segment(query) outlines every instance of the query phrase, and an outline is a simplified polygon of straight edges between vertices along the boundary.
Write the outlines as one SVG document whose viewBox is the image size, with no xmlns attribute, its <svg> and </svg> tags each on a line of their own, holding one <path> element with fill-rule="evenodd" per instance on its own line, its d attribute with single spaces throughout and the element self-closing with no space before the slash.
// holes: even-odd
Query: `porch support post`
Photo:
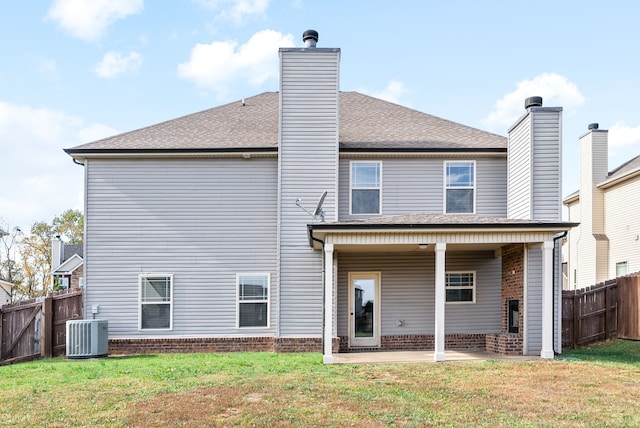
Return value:
<svg viewBox="0 0 640 428">
<path fill-rule="evenodd" d="M 445 274 L 445 259 L 446 243 L 436 243 L 435 250 L 435 332 L 434 343 L 435 347 L 434 358 L 435 361 L 445 361 Z"/>
<path fill-rule="evenodd" d="M 326 243 L 324 246 L 325 255 L 324 253 L 324 315 L 323 350 L 323 360 L 324 364 L 333 364 L 332 348 L 333 330 L 333 290 L 334 286 L 333 281 L 333 265 L 334 243 Z"/>
<path fill-rule="evenodd" d="M 540 356 L 544 359 L 554 359 L 553 340 L 554 329 L 553 320 L 553 241 L 544 241 L 542 247 L 542 312 L 542 347 Z"/>
</svg>

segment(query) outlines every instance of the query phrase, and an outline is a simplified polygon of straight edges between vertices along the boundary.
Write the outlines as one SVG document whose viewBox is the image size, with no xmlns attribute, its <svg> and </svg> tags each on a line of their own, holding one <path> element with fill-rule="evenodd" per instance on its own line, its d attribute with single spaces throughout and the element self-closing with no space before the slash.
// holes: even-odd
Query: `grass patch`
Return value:
<svg viewBox="0 0 640 428">
<path fill-rule="evenodd" d="M 76 360 L 54 359 L 0 367 L 0 426 L 65 426 L 153 427 L 194 426 L 398 426 L 402 427 L 445 426 L 511 427 L 556 426 L 640 426 L 640 342 L 617 341 L 566 353 L 579 360 L 458 362 L 410 364 L 324 366 L 319 354 L 234 353 L 230 354 L 179 354 L 114 357 L 97 360 Z"/>
<path fill-rule="evenodd" d="M 640 368 L 640 342 L 629 340 L 616 340 L 607 342 L 599 343 L 573 350 L 567 350 L 563 352 L 562 356 L 572 357 L 587 361 L 595 361 L 603 363 L 611 362 L 616 363 L 621 363 L 633 365 Z"/>
</svg>

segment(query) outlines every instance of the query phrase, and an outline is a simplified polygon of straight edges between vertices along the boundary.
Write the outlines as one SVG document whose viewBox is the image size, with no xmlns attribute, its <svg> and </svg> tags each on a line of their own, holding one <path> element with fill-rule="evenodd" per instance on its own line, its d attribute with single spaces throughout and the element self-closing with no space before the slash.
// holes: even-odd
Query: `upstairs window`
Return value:
<svg viewBox="0 0 640 428">
<path fill-rule="evenodd" d="M 459 162 L 445 162 L 445 197 L 446 213 L 475 213 L 475 162 L 470 161 Z"/>
<path fill-rule="evenodd" d="M 475 272 L 447 272 L 445 275 L 445 281 L 446 303 L 475 303 Z"/>
<path fill-rule="evenodd" d="M 627 261 L 622 261 L 624 262 L 617 262 L 616 265 L 616 277 L 624 276 L 627 275 L 628 271 L 628 265 Z"/>
<path fill-rule="evenodd" d="M 269 327 L 269 274 L 237 274 L 238 300 L 238 327 Z"/>
<path fill-rule="evenodd" d="M 172 300 L 173 289 L 172 284 L 173 276 L 161 274 L 149 274 L 147 275 L 140 275 L 140 290 L 139 327 L 141 330 L 152 329 L 172 329 Z"/>
<path fill-rule="evenodd" d="M 351 188 L 351 214 L 381 214 L 381 162 L 377 161 L 371 161 L 361 162 L 351 162 L 350 178 Z"/>
</svg>

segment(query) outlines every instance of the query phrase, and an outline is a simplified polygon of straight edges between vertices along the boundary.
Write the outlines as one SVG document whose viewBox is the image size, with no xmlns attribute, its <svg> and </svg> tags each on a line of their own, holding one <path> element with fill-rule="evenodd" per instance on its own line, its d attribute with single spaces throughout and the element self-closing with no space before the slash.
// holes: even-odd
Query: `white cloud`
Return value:
<svg viewBox="0 0 640 428">
<path fill-rule="evenodd" d="M 634 128 L 627 125 L 625 122 L 619 121 L 609 128 L 608 143 L 613 148 L 620 148 L 630 146 L 640 142 L 640 126 Z"/>
<path fill-rule="evenodd" d="M 108 27 L 116 21 L 130 15 L 140 13 L 144 8 L 143 0 L 55 0 L 48 12 L 47 18 L 57 22 L 60 27 L 66 32 L 74 37 L 89 41 L 98 40 L 104 33 Z"/>
<path fill-rule="evenodd" d="M 294 46 L 294 37 L 290 34 L 285 35 L 272 30 L 264 30 L 254 34 L 246 44 L 239 46 L 237 41 L 215 41 L 209 44 L 196 44 L 192 49 L 189 61 L 178 65 L 178 73 L 179 77 L 193 82 L 204 89 L 209 90 L 217 94 L 219 98 L 224 98 L 230 85 L 239 80 L 244 80 L 256 86 L 260 85 L 269 79 L 278 77 L 278 47 Z"/>
<path fill-rule="evenodd" d="M 238 24 L 242 24 L 248 19 L 259 16 L 264 15 L 271 1 L 272 0 L 199 0 L 199 2 L 202 6 L 212 10 L 219 10 L 218 18 L 226 19 Z"/>
<path fill-rule="evenodd" d="M 142 63 L 142 59 L 141 55 L 134 51 L 131 52 L 126 56 L 118 52 L 111 51 L 106 53 L 103 58 L 93 71 L 100 77 L 110 79 L 127 72 L 133 72 L 139 69 Z"/>
<path fill-rule="evenodd" d="M 401 96 L 407 93 L 408 91 L 403 83 L 399 81 L 393 80 L 389 82 L 387 87 L 381 91 L 372 93 L 372 95 L 378 98 L 391 102 L 395 103 L 399 103 Z"/>
<path fill-rule="evenodd" d="M 525 112 L 524 107 L 524 102 L 526 98 L 533 96 L 541 96 L 545 106 L 559 106 L 565 109 L 573 109 L 583 104 L 585 99 L 576 85 L 565 77 L 556 73 L 545 73 L 535 77 L 530 80 L 525 80 L 518 83 L 517 87 L 514 91 L 507 94 L 496 102 L 494 110 L 489 115 L 483 122 L 487 126 L 491 129 L 502 129 L 509 126 Z"/>
<path fill-rule="evenodd" d="M 34 221 L 51 221 L 54 216 L 69 208 L 82 209 L 83 179 L 83 168 L 73 163 L 71 159 L 62 149 L 86 142 L 84 137 L 107 133 L 112 134 L 116 131 L 101 124 L 86 124 L 81 118 L 52 110 L 12 104 L 0 101 L 0 152 L 2 156 L 0 164 L 0 218 L 12 226 L 19 226 L 26 231 Z"/>
</svg>

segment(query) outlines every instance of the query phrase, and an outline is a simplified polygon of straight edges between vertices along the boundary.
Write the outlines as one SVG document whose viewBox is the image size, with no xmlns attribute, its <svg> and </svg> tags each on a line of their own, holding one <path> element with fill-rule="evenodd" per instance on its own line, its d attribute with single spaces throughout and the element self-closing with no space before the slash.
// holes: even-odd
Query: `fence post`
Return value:
<svg viewBox="0 0 640 428">
<path fill-rule="evenodd" d="M 610 339 L 610 335 L 609 337 L 610 331 L 610 325 L 609 327 L 610 321 L 611 312 L 610 303 L 610 298 L 609 293 L 611 285 L 606 283 L 605 288 L 605 318 L 604 323 L 605 337 L 605 341 Z"/>
<path fill-rule="evenodd" d="M 577 338 L 580 330 L 579 327 L 579 317 L 578 313 L 580 306 L 578 303 L 579 301 L 577 290 L 574 290 L 573 303 L 573 324 L 572 329 L 573 327 L 572 338 L 572 347 L 574 350 L 577 346 Z"/>
<path fill-rule="evenodd" d="M 41 356 L 44 358 L 52 358 L 52 342 L 53 320 L 53 307 L 52 303 L 53 299 L 50 292 L 45 298 L 42 304 L 43 318 L 42 316 L 41 342 Z"/>
</svg>

